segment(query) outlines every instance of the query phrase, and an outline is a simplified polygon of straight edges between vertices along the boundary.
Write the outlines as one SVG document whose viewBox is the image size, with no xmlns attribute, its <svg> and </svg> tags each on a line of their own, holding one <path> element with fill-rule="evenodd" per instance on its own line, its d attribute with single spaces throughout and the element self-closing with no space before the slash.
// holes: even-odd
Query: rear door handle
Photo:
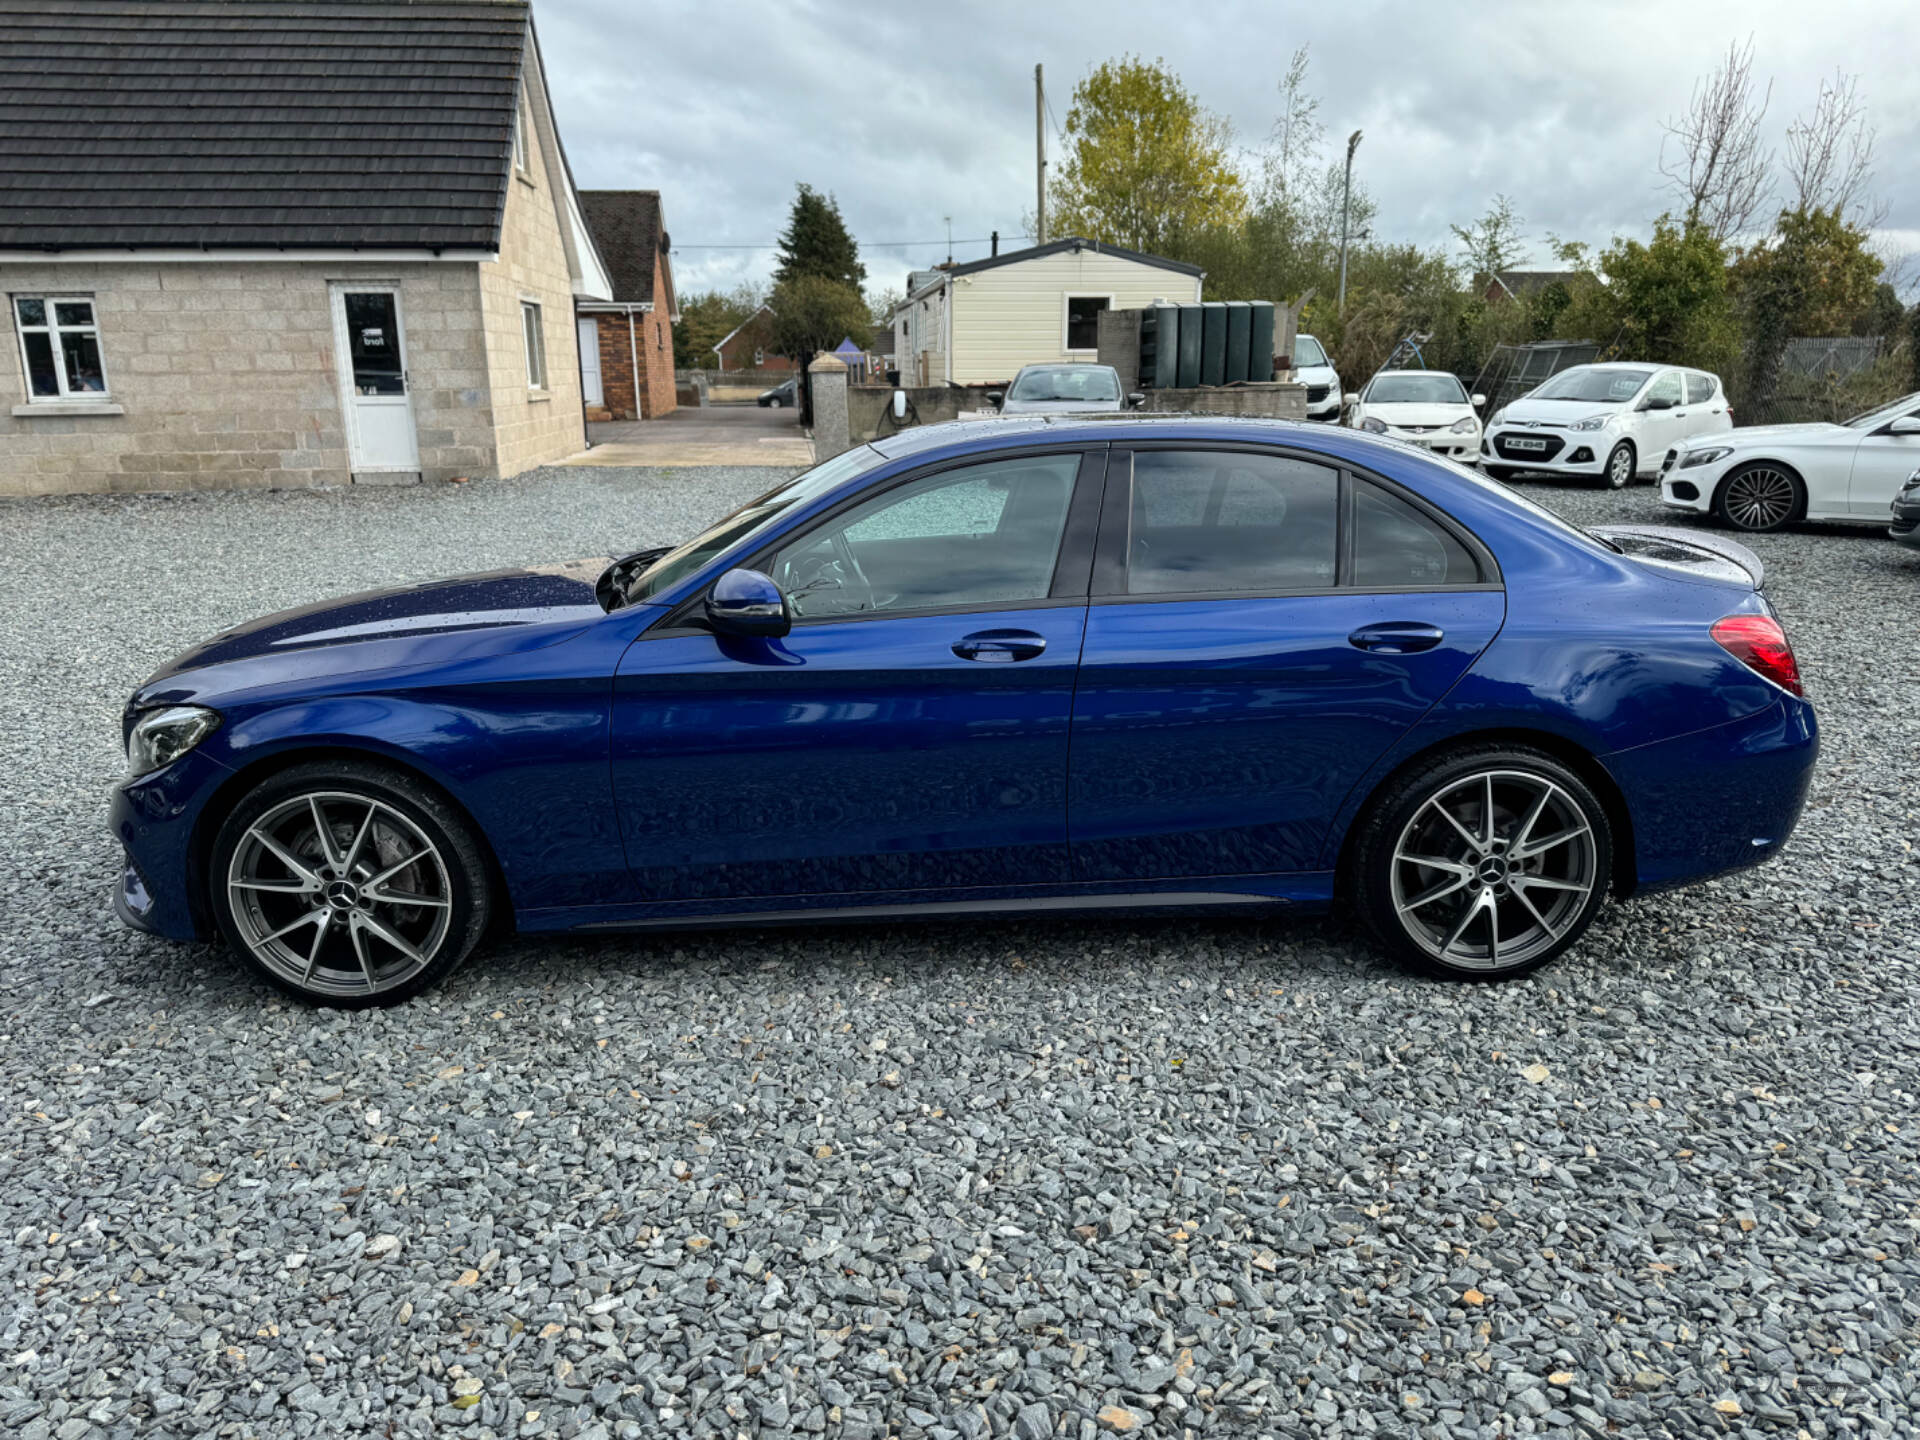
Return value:
<svg viewBox="0 0 1920 1440">
<path fill-rule="evenodd" d="M 1382 654 L 1405 654 L 1421 652 L 1438 646 L 1444 640 L 1444 631 L 1433 625 L 1414 622 L 1385 622 L 1360 628 L 1350 634 L 1349 641 L 1355 648 Z"/>
<path fill-rule="evenodd" d="M 1046 638 L 1034 632 L 1015 629 L 978 631 L 953 643 L 951 650 L 960 658 L 988 663 L 1009 663 L 1031 659 L 1041 654 L 1046 646 Z"/>
</svg>

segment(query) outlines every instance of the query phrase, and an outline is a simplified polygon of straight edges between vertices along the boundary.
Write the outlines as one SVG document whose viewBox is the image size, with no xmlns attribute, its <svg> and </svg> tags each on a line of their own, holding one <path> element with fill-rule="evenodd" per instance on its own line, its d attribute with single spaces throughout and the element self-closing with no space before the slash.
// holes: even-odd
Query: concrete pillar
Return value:
<svg viewBox="0 0 1920 1440">
<path fill-rule="evenodd" d="M 844 363 L 829 353 L 814 358 L 808 368 L 813 414 L 813 446 L 816 461 L 822 461 L 852 448 L 849 407 L 848 374 Z"/>
</svg>

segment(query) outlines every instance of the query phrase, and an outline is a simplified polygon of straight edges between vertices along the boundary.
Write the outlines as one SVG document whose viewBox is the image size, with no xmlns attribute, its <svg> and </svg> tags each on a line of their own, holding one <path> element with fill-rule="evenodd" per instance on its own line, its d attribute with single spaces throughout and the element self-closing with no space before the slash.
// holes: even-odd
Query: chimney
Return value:
<svg viewBox="0 0 1920 1440">
<path fill-rule="evenodd" d="M 997 229 L 991 232 L 991 256 L 997 257 L 999 248 L 999 235 Z"/>
</svg>

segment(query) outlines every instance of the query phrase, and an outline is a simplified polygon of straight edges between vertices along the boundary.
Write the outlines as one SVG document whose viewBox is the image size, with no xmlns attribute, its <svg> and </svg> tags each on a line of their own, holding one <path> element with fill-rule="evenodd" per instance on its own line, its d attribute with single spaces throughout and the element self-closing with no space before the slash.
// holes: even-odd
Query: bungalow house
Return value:
<svg viewBox="0 0 1920 1440">
<path fill-rule="evenodd" d="M 1140 308 L 1156 301 L 1198 302 L 1204 274 L 1200 267 L 1077 237 L 1067 237 L 1047 244 L 911 274 L 906 299 L 893 311 L 894 362 L 908 386 L 1008 382 L 1023 364 L 1096 360 L 1099 316 L 1103 310 Z"/>
<path fill-rule="evenodd" d="M 745 371 L 749 370 L 786 371 L 795 368 L 792 359 L 774 352 L 773 320 L 774 314 L 770 307 L 763 305 L 712 348 L 718 360 L 717 368 L 722 371 Z"/>
<path fill-rule="evenodd" d="M 529 8 L 522 0 L 396 5 L 355 0 L 122 0 L 82 5 L 0 0 L 0 127 L 9 141 L 0 176 L 0 278 L 13 359 L 0 358 L 0 493 L 293 486 L 511 475 L 584 449 L 575 301 L 612 301 L 615 291 L 590 236 L 559 139 Z"/>
<path fill-rule="evenodd" d="M 680 319 L 658 190 L 582 192 L 580 198 L 591 235 L 613 282 L 612 301 L 580 300 L 578 330 L 584 400 L 589 420 L 658 418 L 676 408 L 672 326 Z"/>
</svg>

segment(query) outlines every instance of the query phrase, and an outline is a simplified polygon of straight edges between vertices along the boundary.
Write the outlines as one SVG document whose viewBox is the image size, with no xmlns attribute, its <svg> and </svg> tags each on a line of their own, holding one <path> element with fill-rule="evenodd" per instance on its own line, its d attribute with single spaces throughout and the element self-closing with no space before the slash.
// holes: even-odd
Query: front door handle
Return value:
<svg viewBox="0 0 1920 1440">
<path fill-rule="evenodd" d="M 1433 625 L 1414 622 L 1385 622 L 1360 628 L 1350 634 L 1349 641 L 1355 648 L 1382 654 L 1410 654 L 1432 649 L 1444 640 L 1444 631 Z"/>
<path fill-rule="evenodd" d="M 1027 660 L 1040 655 L 1046 647 L 1046 638 L 1034 632 L 1015 629 L 979 631 L 953 643 L 952 650 L 959 658 L 989 663 L 1008 663 Z"/>
</svg>

